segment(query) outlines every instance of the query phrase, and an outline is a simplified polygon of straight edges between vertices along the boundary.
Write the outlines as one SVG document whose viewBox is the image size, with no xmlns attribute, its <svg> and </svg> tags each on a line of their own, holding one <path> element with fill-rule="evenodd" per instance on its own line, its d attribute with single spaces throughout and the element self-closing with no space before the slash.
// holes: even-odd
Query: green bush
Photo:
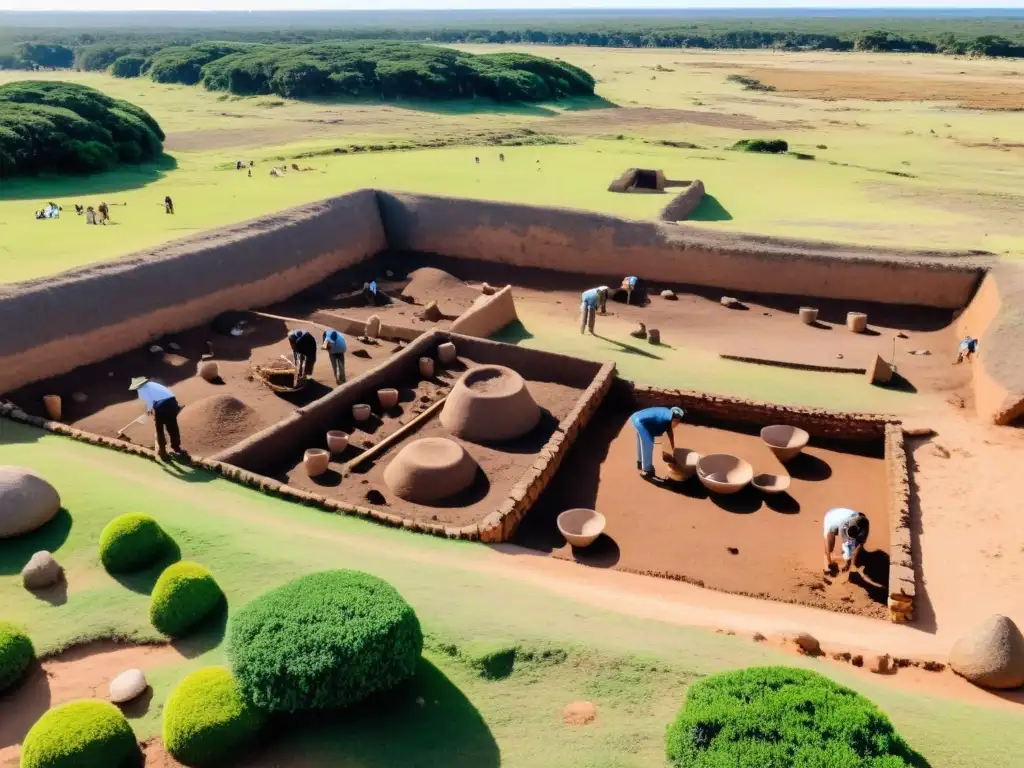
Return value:
<svg viewBox="0 0 1024 768">
<path fill-rule="evenodd" d="M 100 537 L 100 560 L 109 573 L 127 573 L 136 571 L 152 565 L 166 555 L 172 547 L 171 539 L 151 516 L 138 513 L 128 513 L 113 519 L 102 531 Z"/>
<path fill-rule="evenodd" d="M 181 637 L 216 610 L 224 599 L 223 593 L 210 572 L 200 564 L 184 561 L 170 565 L 159 577 L 152 592 L 150 606 L 150 621 L 157 630 L 172 637 Z"/>
<path fill-rule="evenodd" d="M 17 626 L 8 622 L 0 621 L 0 692 L 10 687 L 20 679 L 35 656 L 34 648 L 29 637 Z"/>
<path fill-rule="evenodd" d="M 97 700 L 82 700 L 60 706 L 46 712 L 29 731 L 23 742 L 21 756 L 21 768 L 128 768 L 140 763 L 140 752 L 133 732 L 122 712 L 113 704 Z"/>
<path fill-rule="evenodd" d="M 256 735 L 263 721 L 263 715 L 244 701 L 236 681 L 226 667 L 207 667 L 188 675 L 169 696 L 163 714 L 163 742 L 170 754 L 187 765 L 219 765 L 230 755 L 239 751 Z"/>
<path fill-rule="evenodd" d="M 422 631 L 414 610 L 388 582 L 358 571 L 340 570 L 312 574 L 293 581 L 252 601 L 232 617 L 227 654 L 246 700 L 265 710 L 280 711 L 339 708 L 355 703 L 376 692 L 387 690 L 415 674 L 423 646 Z"/>
<path fill-rule="evenodd" d="M 127 54 L 116 59 L 110 66 L 110 74 L 116 77 L 125 78 L 132 78 L 139 77 L 147 58 L 138 54 Z"/>
<path fill-rule="evenodd" d="M 871 701 L 819 674 L 810 671 L 784 667 L 755 667 L 705 678 L 689 687 L 684 708 L 667 730 L 667 757 L 674 768 L 787 768 L 794 766 L 841 768 L 902 768 L 924 764 L 896 732 L 889 720 Z"/>
<path fill-rule="evenodd" d="M 779 154 L 787 152 L 789 148 L 788 142 L 780 139 L 744 139 L 735 143 L 732 148 L 736 150 L 750 152 Z"/>
</svg>

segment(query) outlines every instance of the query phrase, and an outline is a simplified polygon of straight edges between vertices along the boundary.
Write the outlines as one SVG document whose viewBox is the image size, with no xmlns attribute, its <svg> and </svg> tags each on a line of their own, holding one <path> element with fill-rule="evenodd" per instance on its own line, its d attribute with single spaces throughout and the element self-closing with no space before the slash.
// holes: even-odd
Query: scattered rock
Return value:
<svg viewBox="0 0 1024 768">
<path fill-rule="evenodd" d="M 486 282 L 482 284 L 481 292 L 485 295 L 492 295 L 497 292 L 494 287 Z"/>
<path fill-rule="evenodd" d="M 957 408 L 961 409 L 965 408 L 965 402 L 964 398 L 955 394 L 948 398 L 947 399 L 947 403 Z"/>
<path fill-rule="evenodd" d="M 71 397 L 72 401 L 77 404 L 83 404 L 88 400 L 88 396 L 82 392 L 74 392 Z"/>
<path fill-rule="evenodd" d="M 815 655 L 820 653 L 820 644 L 818 640 L 809 634 L 802 632 L 785 636 L 784 639 L 787 643 L 793 643 L 803 653 L 807 655 Z"/>
<path fill-rule="evenodd" d="M 766 311 L 767 312 L 763 312 L 763 316 L 770 317 L 771 315 L 771 313 Z"/>
<path fill-rule="evenodd" d="M 648 342 L 653 345 L 660 345 L 661 341 L 660 336 L 660 331 L 657 329 L 648 329 Z"/>
<path fill-rule="evenodd" d="M 159 345 L 153 345 L 149 347 L 149 352 L 153 354 L 158 354 L 164 352 L 163 348 Z"/>
<path fill-rule="evenodd" d="M 676 300 L 677 298 L 676 294 L 671 290 L 667 289 L 660 292 L 660 297 L 671 300 Z"/>
<path fill-rule="evenodd" d="M 358 357 L 364 359 L 371 359 L 371 355 L 367 350 L 361 349 L 356 350 L 352 352 L 353 357 Z"/>
<path fill-rule="evenodd" d="M 765 642 L 767 638 L 763 634 L 759 632 L 755 632 L 752 637 L 753 641 L 758 643 Z"/>
<path fill-rule="evenodd" d="M 109 684 L 109 698 L 111 702 L 117 704 L 129 702 L 142 694 L 148 687 L 148 682 L 143 672 L 138 669 L 130 669 L 118 674 Z"/>
<path fill-rule="evenodd" d="M 909 338 L 909 336 L 905 331 L 901 331 L 896 334 L 897 338 L 901 339 L 905 339 Z"/>
<path fill-rule="evenodd" d="M 181 347 L 178 343 L 174 342 L 170 342 L 167 347 L 173 351 L 180 351 Z"/>
<path fill-rule="evenodd" d="M 926 349 L 919 349 L 917 350 L 911 350 L 910 355 L 925 356 L 931 355 L 930 350 Z"/>
<path fill-rule="evenodd" d="M 875 655 L 871 657 L 868 666 L 869 670 L 875 674 L 887 674 L 890 669 L 890 657 L 886 654 L 881 655 Z"/>
<path fill-rule="evenodd" d="M 974 684 L 984 687 L 998 689 L 1010 689 L 1024 686 L 1024 637 L 1011 619 L 1001 615 L 993 615 L 979 626 L 956 641 L 950 653 L 949 662 L 954 671 Z"/>
<path fill-rule="evenodd" d="M 841 353 L 836 355 L 836 359 L 842 360 L 843 358 L 844 360 L 844 355 L 841 354 Z"/>
<path fill-rule="evenodd" d="M 732 555 L 738 555 L 739 553 L 739 549 L 735 547 L 727 547 L 727 551 Z"/>
<path fill-rule="evenodd" d="M 383 506 L 387 504 L 386 499 L 382 493 L 376 489 L 372 489 L 365 494 L 366 501 L 371 504 L 379 506 Z"/>
<path fill-rule="evenodd" d="M 738 307 L 740 304 L 739 300 L 733 297 L 727 296 L 723 296 L 720 300 L 721 305 L 728 308 Z"/>
<path fill-rule="evenodd" d="M 851 663 L 856 667 L 863 667 L 864 663 L 864 659 L 862 655 L 857 654 L 852 656 Z"/>
<path fill-rule="evenodd" d="M 28 469 L 12 466 L 0 466 L 0 539 L 15 537 L 35 530 L 51 520 L 59 511 L 61 502 L 60 497 L 55 488 L 43 478 Z"/>
<path fill-rule="evenodd" d="M 390 279 L 394 277 L 394 272 L 391 270 L 386 270 L 385 272 L 385 276 Z"/>
<path fill-rule="evenodd" d="M 437 322 L 442 319 L 443 315 L 436 301 L 430 301 L 420 313 L 420 319 L 429 322 Z"/>
<path fill-rule="evenodd" d="M 562 711 L 562 717 L 565 724 L 575 726 L 587 725 L 595 720 L 597 712 L 597 707 L 592 702 L 586 701 L 575 701 L 565 706 Z"/>
<path fill-rule="evenodd" d="M 41 551 L 35 553 L 21 571 L 24 588 L 31 590 L 42 589 L 53 585 L 60 581 L 63 572 L 61 567 L 49 552 Z"/>
</svg>

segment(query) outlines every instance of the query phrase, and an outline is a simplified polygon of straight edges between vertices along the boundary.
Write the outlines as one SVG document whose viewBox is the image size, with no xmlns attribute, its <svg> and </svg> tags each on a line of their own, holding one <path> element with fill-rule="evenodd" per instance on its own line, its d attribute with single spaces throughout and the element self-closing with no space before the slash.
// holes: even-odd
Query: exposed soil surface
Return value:
<svg viewBox="0 0 1024 768">
<path fill-rule="evenodd" d="M 131 668 L 146 670 L 159 666 L 184 661 L 182 654 L 170 645 L 135 646 L 103 641 L 77 647 L 31 666 L 25 679 L 12 690 L 0 697 L 0 766 L 17 766 L 20 743 L 33 724 L 49 709 L 74 700 L 93 698 L 107 700 L 109 682 L 120 673 Z M 152 692 L 148 692 L 121 707 L 130 720 L 148 713 Z"/>
<path fill-rule="evenodd" d="M 731 453 L 750 461 L 756 473 L 790 474 L 793 481 L 787 494 L 765 495 L 750 486 L 733 496 L 711 495 L 695 477 L 677 486 L 662 486 L 643 480 L 636 468 L 636 437 L 627 411 L 606 404 L 573 447 L 554 480 L 524 520 L 515 537 L 516 543 L 597 567 L 614 568 L 684 580 L 718 590 L 882 618 L 886 613 L 889 555 L 889 528 L 884 460 L 811 445 L 784 468 L 756 435 L 684 424 L 676 430 L 676 445 L 702 453 Z M 836 505 L 864 512 L 873 521 L 859 572 L 829 578 L 823 574 L 823 514 Z M 568 545 L 557 530 L 556 518 L 563 510 L 580 507 L 599 510 L 608 519 L 605 533 L 592 547 L 578 551 Z"/>
<path fill-rule="evenodd" d="M 527 388 L 544 413 L 538 426 L 523 438 L 495 445 L 481 445 L 456 439 L 442 426 L 437 416 L 389 447 L 384 453 L 356 468 L 345 478 L 341 473 L 343 464 L 358 455 L 359 451 L 380 442 L 446 394 L 461 372 L 474 367 L 472 361 L 460 359 L 459 370 L 444 371 L 437 382 L 420 381 L 414 386 L 399 387 L 401 403 L 393 411 L 383 414 L 375 403 L 372 419 L 352 431 L 350 448 L 333 460 L 328 473 L 311 479 L 305 473 L 300 456 L 292 457 L 277 477 L 291 485 L 362 506 L 375 507 L 400 516 L 453 526 L 462 526 L 478 521 L 496 509 L 533 462 L 562 419 L 573 409 L 582 394 L 582 390 L 550 382 L 527 380 Z M 466 491 L 433 505 L 414 504 L 394 496 L 384 481 L 383 473 L 390 460 L 408 443 L 425 437 L 443 437 L 455 440 L 464 446 L 481 468 L 477 481 Z M 329 427 L 351 431 L 355 425 L 349 423 Z"/>
</svg>

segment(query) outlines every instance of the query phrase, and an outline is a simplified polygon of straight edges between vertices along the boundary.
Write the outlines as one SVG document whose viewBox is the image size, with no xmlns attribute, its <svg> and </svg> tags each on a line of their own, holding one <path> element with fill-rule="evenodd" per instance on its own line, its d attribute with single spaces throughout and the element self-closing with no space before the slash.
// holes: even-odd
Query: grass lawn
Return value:
<svg viewBox="0 0 1024 768">
<path fill-rule="evenodd" d="M 428 635 L 428 650 L 417 680 L 380 706 L 300 725 L 278 747 L 280 754 L 331 766 L 649 766 L 663 764 L 663 732 L 692 680 L 709 673 L 752 664 L 789 663 L 814 667 L 873 698 L 893 719 L 900 732 L 938 768 L 1020 764 L 1024 749 L 1019 737 L 1024 714 L 920 695 L 857 677 L 839 667 L 786 656 L 743 639 L 613 614 L 521 583 L 492 568 L 496 556 L 482 546 L 423 537 L 279 501 L 201 473 L 184 473 L 0 420 L 0 462 L 31 467 L 56 483 L 68 514 L 28 537 L 0 542 L 0 602 L 3 618 L 23 623 L 42 653 L 99 636 L 156 640 L 147 620 L 148 592 L 157 574 L 145 573 L 120 582 L 107 575 L 98 562 L 97 535 L 110 518 L 130 510 L 153 514 L 178 542 L 184 557 L 210 566 L 233 608 L 297 575 L 340 566 L 364 570 L 391 581 L 415 607 Z M 141 739 L 158 732 L 162 704 L 173 685 L 194 667 L 223 662 L 224 622 L 219 620 L 180 646 L 189 661 L 153 670 L 149 676 L 155 692 L 149 712 L 132 723 Z M 55 606 L 33 597 L 20 586 L 19 568 L 39 548 L 51 548 L 67 572 L 67 603 Z M 579 698 L 592 701 L 600 708 L 597 722 L 584 729 L 562 725 L 559 709 Z"/>
</svg>

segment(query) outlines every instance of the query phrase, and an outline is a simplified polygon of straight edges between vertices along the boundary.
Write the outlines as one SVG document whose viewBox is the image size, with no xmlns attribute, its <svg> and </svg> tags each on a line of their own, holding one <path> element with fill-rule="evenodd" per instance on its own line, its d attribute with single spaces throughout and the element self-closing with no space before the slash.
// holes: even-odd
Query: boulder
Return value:
<svg viewBox="0 0 1024 768">
<path fill-rule="evenodd" d="M 671 300 L 675 300 L 677 298 L 675 293 L 671 290 L 667 289 L 660 292 L 662 298 Z"/>
<path fill-rule="evenodd" d="M 871 657 L 869 663 L 869 669 L 872 673 L 879 674 L 888 674 L 890 667 L 890 657 L 887 655 L 876 655 Z"/>
<path fill-rule="evenodd" d="M 430 301 L 420 313 L 420 318 L 425 321 L 432 322 L 436 322 L 442 319 L 443 315 L 436 301 Z"/>
<path fill-rule="evenodd" d="M 803 653 L 809 655 L 815 655 L 820 653 L 820 645 L 819 641 L 808 633 L 801 632 L 785 636 L 785 641 L 794 645 Z"/>
<path fill-rule="evenodd" d="M 62 578 L 62 568 L 48 551 L 41 551 L 35 553 L 23 569 L 21 573 L 24 587 L 29 590 L 42 589 L 54 585 Z"/>
<path fill-rule="evenodd" d="M 51 520 L 59 511 L 61 503 L 59 495 L 53 486 L 41 477 L 28 469 L 12 466 L 0 466 L 0 539 L 15 537 L 33 531 Z"/>
<path fill-rule="evenodd" d="M 949 662 L 954 671 L 974 684 L 984 687 L 998 689 L 1010 689 L 1024 686 L 1024 637 L 1011 619 L 1001 615 L 993 615 L 979 626 L 956 641 L 950 653 Z"/>
<path fill-rule="evenodd" d="M 143 672 L 138 669 L 130 669 L 118 674 L 109 684 L 109 697 L 111 702 L 117 704 L 129 702 L 142 694 L 148 687 L 148 682 Z"/>
</svg>

